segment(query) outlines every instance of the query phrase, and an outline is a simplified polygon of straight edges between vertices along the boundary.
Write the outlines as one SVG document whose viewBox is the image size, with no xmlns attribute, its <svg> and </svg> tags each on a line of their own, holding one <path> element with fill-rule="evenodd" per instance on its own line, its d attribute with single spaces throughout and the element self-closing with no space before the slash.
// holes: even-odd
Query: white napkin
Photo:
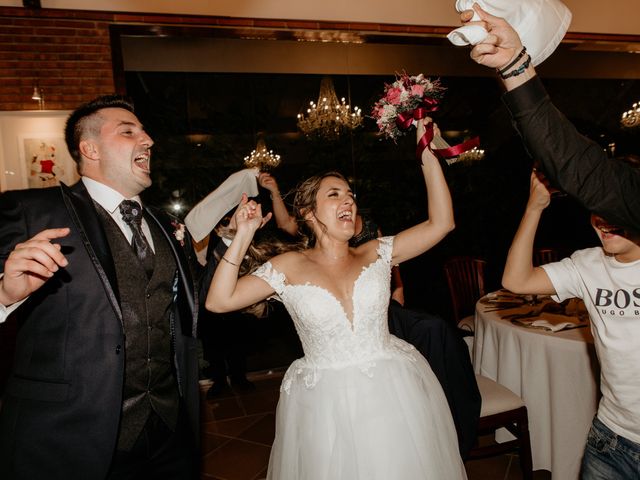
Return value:
<svg viewBox="0 0 640 480">
<path fill-rule="evenodd" d="M 539 319 L 541 320 L 535 320 L 529 323 L 529 327 L 535 327 L 542 328 L 548 330 L 552 332 L 557 332 L 565 329 L 569 329 L 578 327 L 582 325 L 572 322 L 551 323 L 547 320 Z"/>
<path fill-rule="evenodd" d="M 221 184 L 190 210 L 185 219 L 185 224 L 193 239 L 198 242 L 205 238 L 214 228 L 227 212 L 239 204 L 244 192 L 249 198 L 258 195 L 257 177 L 259 173 L 258 168 L 240 170 L 232 174 Z"/>
<path fill-rule="evenodd" d="M 561 314 L 545 312 L 542 312 L 537 320 L 526 322 L 528 327 L 533 328 L 541 328 L 553 332 L 557 332 L 562 330 L 576 328 L 588 325 L 586 322 L 578 322 L 570 320 L 574 317 Z"/>
<path fill-rule="evenodd" d="M 540 64 L 556 49 L 568 29 L 572 16 L 570 10 L 559 0 L 457 0 L 455 5 L 458 12 L 472 9 L 472 4 L 477 3 L 485 10 L 493 15 L 504 18 L 518 33 L 531 58 L 534 65 Z M 484 28 L 477 26 L 466 25 L 450 32 L 447 37 L 455 46 L 474 45 L 483 41 L 488 34 Z M 473 21 L 480 20 L 479 16 L 474 12 Z"/>
</svg>

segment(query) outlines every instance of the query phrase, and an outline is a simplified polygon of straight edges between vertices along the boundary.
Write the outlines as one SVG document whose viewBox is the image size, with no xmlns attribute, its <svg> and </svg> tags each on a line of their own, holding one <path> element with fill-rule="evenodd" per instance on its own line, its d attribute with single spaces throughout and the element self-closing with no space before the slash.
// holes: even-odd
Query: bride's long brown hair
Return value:
<svg viewBox="0 0 640 480">
<path fill-rule="evenodd" d="M 276 256 L 289 251 L 302 251 L 314 245 L 316 239 L 313 231 L 304 217 L 309 212 L 315 212 L 317 205 L 316 199 L 322 180 L 328 177 L 335 177 L 349 183 L 345 177 L 339 172 L 333 171 L 313 176 L 300 183 L 294 190 L 293 213 L 298 226 L 298 235 L 291 241 L 285 241 L 277 235 L 266 231 L 258 230 L 251 243 L 239 268 L 239 277 L 253 273 L 259 266 Z M 268 312 L 268 303 L 266 299 L 242 310 L 244 312 L 252 314 L 260 318 L 266 316 Z M 220 237 L 233 238 L 235 231 L 226 226 L 219 226 L 215 231 Z M 321 228 L 326 228 L 322 223 Z"/>
<path fill-rule="evenodd" d="M 317 196 L 322 180 L 329 177 L 334 177 L 342 180 L 349 185 L 349 183 L 345 176 L 336 171 L 332 171 L 313 176 L 302 182 L 296 188 L 293 203 L 293 214 L 298 226 L 298 231 L 302 242 L 305 247 L 312 247 L 315 243 L 316 239 L 312 229 L 305 218 L 306 214 L 310 212 L 316 213 L 317 203 Z M 318 222 L 323 230 L 326 230 L 326 226 L 320 222 Z"/>
</svg>

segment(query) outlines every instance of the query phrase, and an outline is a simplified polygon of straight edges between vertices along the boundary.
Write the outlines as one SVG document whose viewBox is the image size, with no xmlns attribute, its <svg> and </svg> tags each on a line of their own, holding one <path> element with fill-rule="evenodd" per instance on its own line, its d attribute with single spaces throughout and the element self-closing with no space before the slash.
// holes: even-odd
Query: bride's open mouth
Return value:
<svg viewBox="0 0 640 480">
<path fill-rule="evenodd" d="M 346 222 L 352 222 L 353 220 L 353 215 L 351 211 L 352 210 L 343 210 L 345 211 L 338 212 L 337 218 L 341 221 Z"/>
</svg>

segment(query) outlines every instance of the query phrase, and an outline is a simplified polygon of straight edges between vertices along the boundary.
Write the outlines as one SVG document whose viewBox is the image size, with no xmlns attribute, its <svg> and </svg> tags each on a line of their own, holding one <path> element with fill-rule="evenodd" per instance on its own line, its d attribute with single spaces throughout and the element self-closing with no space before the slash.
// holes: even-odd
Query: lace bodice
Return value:
<svg viewBox="0 0 640 480">
<path fill-rule="evenodd" d="M 388 328 L 387 312 L 390 295 L 390 278 L 393 237 L 384 237 L 379 239 L 378 258 L 363 269 L 353 285 L 353 320 L 349 320 L 343 306 L 334 295 L 324 288 L 309 283 L 303 284 L 289 284 L 284 274 L 275 270 L 269 261 L 252 273 L 269 283 L 275 291 L 277 296 L 284 304 L 293 320 L 305 353 L 302 366 L 315 368 L 337 368 L 349 365 L 359 365 L 367 374 L 377 358 L 394 355 L 412 349 L 409 345 L 390 335 Z"/>
</svg>

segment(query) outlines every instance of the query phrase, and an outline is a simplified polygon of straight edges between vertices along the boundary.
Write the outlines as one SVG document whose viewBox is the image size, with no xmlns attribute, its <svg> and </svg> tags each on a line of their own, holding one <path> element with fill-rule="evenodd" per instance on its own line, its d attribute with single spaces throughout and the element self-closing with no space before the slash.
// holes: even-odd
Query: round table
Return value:
<svg viewBox="0 0 640 480">
<path fill-rule="evenodd" d="M 531 311 L 534 307 L 524 304 L 519 307 L 501 309 L 500 304 L 490 303 L 497 296 L 495 292 L 479 300 L 476 306 L 473 360 L 475 372 L 498 382 L 521 396 L 528 410 L 533 466 L 534 470 L 544 469 L 552 472 L 552 478 L 560 480 L 578 479 L 582 456 L 588 432 L 597 408 L 599 369 L 590 328 L 581 328 L 552 332 L 515 325 L 507 317 L 515 313 Z M 501 433 L 495 438 L 499 441 L 507 438 L 508 433 Z M 542 302 L 553 302 L 548 297 Z"/>
</svg>

